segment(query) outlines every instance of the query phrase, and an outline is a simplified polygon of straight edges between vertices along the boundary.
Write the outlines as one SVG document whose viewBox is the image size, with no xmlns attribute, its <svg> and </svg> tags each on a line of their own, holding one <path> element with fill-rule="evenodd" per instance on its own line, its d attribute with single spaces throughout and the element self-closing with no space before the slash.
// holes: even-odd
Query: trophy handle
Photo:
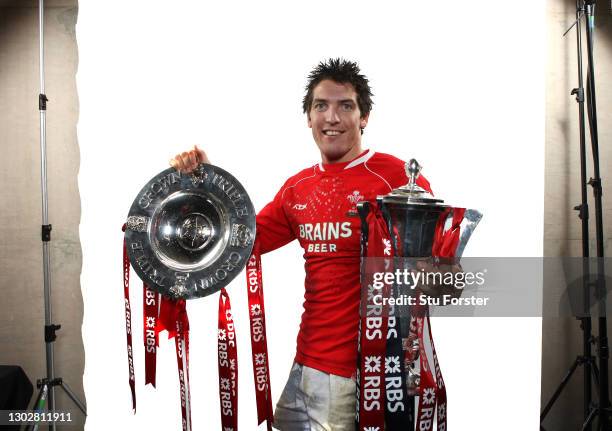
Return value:
<svg viewBox="0 0 612 431">
<path fill-rule="evenodd" d="M 200 163 L 189 175 L 190 180 L 191 179 L 193 186 L 196 186 L 203 183 L 207 178 L 208 175 L 206 169 L 205 169 L 209 164 L 204 163 Z"/>
</svg>

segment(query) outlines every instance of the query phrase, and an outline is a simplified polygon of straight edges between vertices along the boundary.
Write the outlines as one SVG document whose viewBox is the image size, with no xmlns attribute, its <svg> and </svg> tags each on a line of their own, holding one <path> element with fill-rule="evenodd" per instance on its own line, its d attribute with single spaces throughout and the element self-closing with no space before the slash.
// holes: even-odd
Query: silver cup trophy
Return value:
<svg viewBox="0 0 612 431">
<path fill-rule="evenodd" d="M 478 210 L 455 208 L 445 204 L 443 200 L 435 197 L 416 183 L 422 168 L 415 159 L 411 159 L 406 165 L 407 184 L 394 190 L 386 195 L 377 197 L 376 202 L 391 236 L 391 241 L 395 258 L 394 266 L 414 270 L 417 259 L 432 257 L 437 230 L 444 230 L 452 224 L 455 212 L 464 211 L 460 226 L 460 236 L 451 253 L 451 263 L 457 263 L 472 233 L 482 216 Z M 406 360 L 404 366 L 407 396 L 417 396 L 420 379 L 418 366 L 419 346 L 415 331 L 411 327 L 411 307 L 402 307 L 394 312 L 399 321 L 402 348 Z M 368 230 L 366 218 L 372 209 L 369 202 L 361 202 L 358 206 L 362 229 L 362 241 L 367 244 Z M 393 285 L 393 295 L 413 295 L 416 293 L 405 286 Z M 443 291 L 434 289 L 425 292 L 429 295 L 439 295 Z M 362 266 L 363 271 L 370 271 Z"/>
<path fill-rule="evenodd" d="M 202 164 L 191 174 L 183 174 L 173 168 L 166 169 L 155 176 L 142 188 L 131 206 L 126 224 L 125 238 L 130 262 L 136 273 L 150 288 L 174 299 L 191 299 L 209 295 L 228 285 L 243 269 L 251 253 L 255 237 L 255 211 L 250 199 L 244 188 L 232 175 L 220 168 L 209 164 Z"/>
</svg>

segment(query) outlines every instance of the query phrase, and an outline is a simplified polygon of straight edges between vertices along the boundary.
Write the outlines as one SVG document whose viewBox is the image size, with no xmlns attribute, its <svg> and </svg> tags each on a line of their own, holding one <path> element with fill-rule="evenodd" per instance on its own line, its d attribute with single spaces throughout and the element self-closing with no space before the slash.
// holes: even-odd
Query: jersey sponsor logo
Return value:
<svg viewBox="0 0 612 431">
<path fill-rule="evenodd" d="M 352 233 L 350 222 L 323 222 L 321 223 L 307 223 L 299 225 L 299 232 L 300 238 L 312 241 L 319 241 L 334 240 L 351 237 Z"/>
<path fill-rule="evenodd" d="M 306 250 L 308 252 L 323 253 L 327 253 L 336 252 L 337 250 L 336 244 L 334 243 L 326 244 L 328 243 L 309 243 Z"/>
<path fill-rule="evenodd" d="M 293 205 L 292 209 L 298 210 L 302 210 L 306 209 L 307 205 L 308 204 L 301 204 L 295 203 L 297 204 Z"/>
</svg>

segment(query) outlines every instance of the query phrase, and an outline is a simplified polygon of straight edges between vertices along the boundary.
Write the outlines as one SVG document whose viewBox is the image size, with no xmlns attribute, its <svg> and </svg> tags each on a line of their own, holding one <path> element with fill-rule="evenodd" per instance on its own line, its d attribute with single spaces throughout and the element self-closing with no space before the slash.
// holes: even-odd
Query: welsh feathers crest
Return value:
<svg viewBox="0 0 612 431">
<path fill-rule="evenodd" d="M 364 199 L 364 196 L 360 194 L 361 193 L 357 190 L 356 190 L 351 194 L 347 195 L 347 199 L 353 204 L 356 204 Z"/>
</svg>

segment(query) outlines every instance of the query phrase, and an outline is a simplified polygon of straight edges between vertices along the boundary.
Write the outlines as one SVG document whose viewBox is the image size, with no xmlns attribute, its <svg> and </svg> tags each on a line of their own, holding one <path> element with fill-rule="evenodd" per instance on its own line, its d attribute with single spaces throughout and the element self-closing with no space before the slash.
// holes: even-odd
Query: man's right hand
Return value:
<svg viewBox="0 0 612 431">
<path fill-rule="evenodd" d="M 204 151 L 198 148 L 195 144 L 194 148 L 188 151 L 180 153 L 174 156 L 170 161 L 170 165 L 182 173 L 191 173 L 201 163 L 205 163 L 209 164 L 210 162 L 207 156 Z"/>
</svg>

